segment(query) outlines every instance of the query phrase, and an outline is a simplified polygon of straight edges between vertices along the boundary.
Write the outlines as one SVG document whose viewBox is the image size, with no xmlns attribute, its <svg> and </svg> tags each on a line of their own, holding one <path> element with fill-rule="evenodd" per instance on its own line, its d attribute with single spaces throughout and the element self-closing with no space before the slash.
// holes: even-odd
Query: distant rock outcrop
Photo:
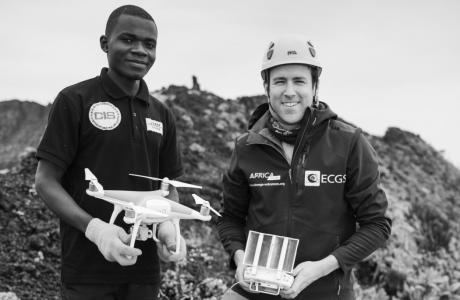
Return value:
<svg viewBox="0 0 460 300">
<path fill-rule="evenodd" d="M 198 82 L 198 78 L 194 75 L 192 77 L 192 90 L 199 91 L 200 91 L 200 86 Z"/>
<path fill-rule="evenodd" d="M 392 235 L 386 246 L 375 253 L 359 264 L 355 273 L 358 283 L 355 288 L 358 299 L 460 299 L 460 190 L 460 172 L 430 145 L 414 134 L 397 128 L 389 128 L 383 137 L 368 135 L 369 140 L 378 153 L 382 184 L 388 196 L 389 206 L 388 214 L 393 221 Z M 50 299 L 58 296 L 59 253 L 57 221 L 36 195 L 33 184 L 33 175 L 36 164 L 30 149 L 22 155 L 22 159 L 6 174 L 0 173 L 0 223 L 2 230 L 0 241 L 0 259 L 3 263 L 0 273 L 0 292 L 15 292 L 21 299 L 36 298 Z M 182 180 L 205 186 L 200 195 L 211 201 L 213 207 L 220 209 L 221 178 L 228 162 L 235 138 L 245 130 L 249 116 L 256 106 L 266 100 L 265 96 L 243 97 L 235 101 L 225 100 L 209 92 L 193 90 L 182 86 L 169 86 L 153 94 L 171 108 L 176 117 L 178 137 L 183 155 L 185 174 Z M 226 257 L 211 224 L 204 223 L 182 222 L 184 232 L 190 248 L 188 265 L 177 269 L 173 268 L 163 272 L 162 299 L 174 299 L 187 298 L 201 299 L 220 295 L 232 281 L 232 274 L 228 269 Z M 6 104 L 0 102 L 0 162 L 17 155 L 28 145 L 35 146 L 45 127 L 49 108 L 33 103 L 12 101 Z M 193 200 L 189 194 L 181 194 L 180 201 L 193 207 Z"/>
<path fill-rule="evenodd" d="M 0 169 L 10 167 L 19 162 L 17 155 L 23 151 L 27 147 L 37 147 L 43 132 L 45 128 L 50 106 L 43 106 L 37 103 L 28 101 L 11 100 L 0 102 Z"/>
</svg>

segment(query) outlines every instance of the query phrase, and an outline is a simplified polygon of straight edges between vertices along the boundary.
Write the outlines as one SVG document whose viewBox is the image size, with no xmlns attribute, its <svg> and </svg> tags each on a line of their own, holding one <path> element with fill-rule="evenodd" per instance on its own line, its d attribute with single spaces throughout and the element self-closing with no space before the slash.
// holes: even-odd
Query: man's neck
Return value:
<svg viewBox="0 0 460 300">
<path fill-rule="evenodd" d="M 292 130 L 297 129 L 300 127 L 300 122 L 292 124 L 283 122 L 283 121 L 278 120 L 284 129 L 288 130 Z"/>
<path fill-rule="evenodd" d="M 140 80 L 132 80 L 121 76 L 112 70 L 110 68 L 107 73 L 107 74 L 111 80 L 115 83 L 128 95 L 133 97 L 133 96 L 137 95 L 140 85 Z"/>
</svg>

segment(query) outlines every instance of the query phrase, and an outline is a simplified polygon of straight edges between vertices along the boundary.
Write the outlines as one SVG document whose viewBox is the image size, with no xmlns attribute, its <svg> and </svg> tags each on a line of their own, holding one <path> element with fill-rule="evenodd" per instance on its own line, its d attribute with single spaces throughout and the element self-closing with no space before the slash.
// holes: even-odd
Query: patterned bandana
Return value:
<svg viewBox="0 0 460 300">
<path fill-rule="evenodd" d="M 270 132 L 276 137 L 283 142 L 290 144 L 295 144 L 297 137 L 298 134 L 300 130 L 300 124 L 297 128 L 289 130 L 284 128 L 283 127 L 281 123 L 271 116 L 270 115 L 268 122 L 267 121 L 267 126 Z"/>
</svg>

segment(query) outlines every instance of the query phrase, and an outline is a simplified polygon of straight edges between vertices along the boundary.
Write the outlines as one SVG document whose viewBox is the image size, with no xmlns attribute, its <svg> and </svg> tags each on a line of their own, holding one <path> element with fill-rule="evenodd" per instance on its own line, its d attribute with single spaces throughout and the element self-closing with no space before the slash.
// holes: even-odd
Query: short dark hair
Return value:
<svg viewBox="0 0 460 300">
<path fill-rule="evenodd" d="M 125 5 L 120 7 L 119 7 L 113 11 L 112 12 L 108 18 L 105 30 L 105 34 L 108 38 L 109 37 L 117 23 L 118 19 L 121 15 L 127 15 L 139 17 L 154 22 L 154 23 L 156 27 L 156 24 L 154 20 L 150 14 L 146 11 L 140 7 L 133 5 Z"/>
</svg>

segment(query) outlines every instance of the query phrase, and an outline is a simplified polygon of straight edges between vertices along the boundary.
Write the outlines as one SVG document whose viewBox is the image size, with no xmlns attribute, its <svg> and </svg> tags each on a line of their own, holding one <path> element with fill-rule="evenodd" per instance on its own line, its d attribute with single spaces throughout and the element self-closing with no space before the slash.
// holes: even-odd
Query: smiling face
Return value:
<svg viewBox="0 0 460 300">
<path fill-rule="evenodd" d="M 289 64 L 275 67 L 270 70 L 269 90 L 266 83 L 265 88 L 269 97 L 271 108 L 281 123 L 288 126 L 297 124 L 302 118 L 305 112 L 306 108 L 312 105 L 315 92 L 315 87 L 313 86 L 311 70 L 308 66 L 299 64 Z"/>
<path fill-rule="evenodd" d="M 153 21 L 130 15 L 120 15 L 110 35 L 101 37 L 101 48 L 107 53 L 109 69 L 124 79 L 133 80 L 138 80 L 143 78 L 147 73 L 155 61 L 156 55 L 157 29 Z"/>
</svg>

